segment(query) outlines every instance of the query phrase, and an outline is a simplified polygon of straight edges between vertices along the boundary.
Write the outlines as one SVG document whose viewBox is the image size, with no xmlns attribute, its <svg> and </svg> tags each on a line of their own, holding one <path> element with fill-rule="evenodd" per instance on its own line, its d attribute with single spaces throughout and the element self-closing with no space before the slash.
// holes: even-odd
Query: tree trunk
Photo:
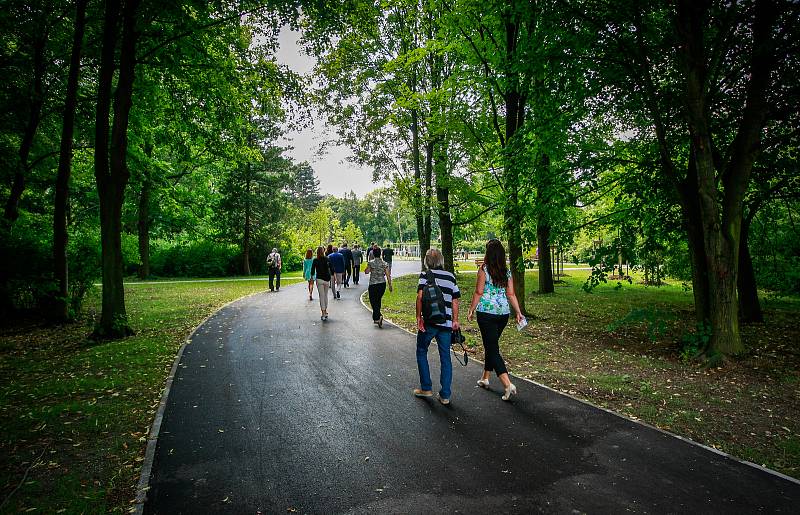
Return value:
<svg viewBox="0 0 800 515">
<path fill-rule="evenodd" d="M 138 220 L 137 224 L 140 265 L 137 276 L 141 279 L 145 279 L 150 276 L 150 254 L 149 243 L 150 215 L 149 211 L 150 207 L 152 187 L 152 181 L 149 170 L 144 170 L 138 207 Z M 145 147 L 145 154 L 149 159 L 152 155 L 153 146 L 148 143 Z"/>
<path fill-rule="evenodd" d="M 743 214 L 742 203 L 759 145 L 768 107 L 765 97 L 775 59 L 773 24 L 777 17 L 777 8 L 771 0 L 757 0 L 754 10 L 753 42 L 746 102 L 736 135 L 730 149 L 731 154 L 723 170 L 716 169 L 706 102 L 706 79 L 703 24 L 706 18 L 708 4 L 699 4 L 690 0 L 683 0 L 678 3 L 677 16 L 677 30 L 680 40 L 686 84 L 685 104 L 693 157 L 698 181 L 698 192 L 707 268 L 710 287 L 710 317 L 712 333 L 709 343 L 711 354 L 734 355 L 744 351 L 738 325 L 738 303 L 736 295 L 740 236 Z M 720 204 L 717 180 L 721 178 L 723 196 Z"/>
<path fill-rule="evenodd" d="M 551 229 L 545 215 L 540 212 L 537 224 L 537 243 L 539 251 L 538 272 L 539 270 L 538 292 L 543 294 L 550 293 L 554 293 L 554 285 L 550 249 L 550 237 Z"/>
<path fill-rule="evenodd" d="M 251 222 L 251 164 L 248 163 L 247 177 L 245 185 L 245 208 L 244 233 L 242 246 L 243 254 L 243 271 L 244 275 L 249 276 L 251 275 L 250 262 L 250 244 Z"/>
<path fill-rule="evenodd" d="M 19 206 L 22 195 L 25 189 L 25 180 L 30 168 L 29 159 L 35 136 L 41 120 L 41 114 L 44 101 L 44 77 L 47 65 L 44 54 L 47 40 L 47 34 L 44 29 L 42 35 L 35 41 L 33 50 L 34 56 L 32 87 L 30 102 L 30 111 L 18 152 L 19 161 L 15 170 L 12 186 L 6 203 L 4 215 L 10 226 L 19 218 Z"/>
<path fill-rule="evenodd" d="M 65 100 L 57 177 L 56 182 L 54 208 L 54 233 L 53 250 L 54 276 L 58 284 L 54 315 L 56 319 L 65 320 L 70 319 L 69 306 L 69 285 L 67 252 L 68 244 L 67 216 L 69 199 L 69 187 L 72 157 L 72 147 L 80 65 L 80 59 L 85 26 L 85 13 L 88 0 L 78 0 L 76 4 L 76 13 L 74 34 Z"/>
<path fill-rule="evenodd" d="M 422 186 L 422 173 L 419 130 L 418 109 L 411 109 L 412 157 L 412 163 L 414 171 L 414 191 L 418 193 L 412 199 L 412 203 L 415 209 L 415 218 L 420 254 L 421 269 L 424 269 L 424 259 L 425 253 L 430 245 L 430 234 L 426 239 L 424 213 L 422 200 L 424 193 Z M 427 246 L 423 246 L 425 241 L 427 241 Z"/>
<path fill-rule="evenodd" d="M 693 170 L 694 166 L 693 162 L 690 158 L 689 172 L 687 176 L 687 182 L 680 185 L 679 190 L 681 201 L 684 227 L 686 231 L 690 262 L 692 267 L 692 288 L 695 310 L 695 317 L 698 324 L 705 325 L 710 323 L 710 287 L 706 264 L 704 237 L 701 225 L 699 202 L 696 193 L 696 174 Z"/>
<path fill-rule="evenodd" d="M 105 21 L 98 90 L 95 155 L 95 173 L 99 196 L 100 210 L 102 258 L 102 312 L 100 322 L 94 336 L 104 338 L 115 338 L 133 334 L 128 322 L 124 298 L 123 265 L 121 242 L 121 214 L 125 190 L 129 177 L 126 161 L 127 149 L 127 130 L 132 99 L 135 65 L 136 35 L 135 29 L 138 0 L 128 0 L 124 6 L 122 16 L 122 40 L 119 55 L 119 75 L 114 100 L 114 113 L 110 141 L 108 132 L 111 90 L 114 72 L 114 57 L 118 35 L 117 26 L 120 17 L 118 1 L 108 0 L 105 4 Z"/>
<path fill-rule="evenodd" d="M 550 161 L 549 156 L 545 154 L 542 157 L 538 172 L 537 197 L 538 210 L 537 219 L 537 244 L 540 256 L 538 267 L 539 276 L 538 285 L 538 292 L 542 294 L 554 293 L 553 264 L 551 260 L 552 255 L 550 249 L 551 226 L 549 220 L 547 194 L 550 188 L 550 174 L 549 165 Z"/>
<path fill-rule="evenodd" d="M 449 192 L 447 176 L 447 166 L 445 152 L 439 151 L 437 156 L 436 169 L 436 192 L 438 207 L 439 225 L 442 243 L 441 249 L 444 259 L 444 269 L 454 274 L 455 270 L 454 264 L 453 233 L 449 202 Z"/>
<path fill-rule="evenodd" d="M 508 240 L 508 253 L 516 295 L 521 312 L 526 313 L 525 290 L 525 267 L 523 254 L 522 225 L 519 202 L 519 193 L 521 169 L 521 155 L 523 151 L 523 145 L 515 136 L 524 123 L 526 98 L 520 91 L 520 80 L 518 68 L 518 57 L 516 53 L 520 29 L 519 14 L 510 9 L 504 11 L 505 23 L 506 51 L 504 67 L 504 73 L 508 86 L 504 93 L 505 109 L 505 133 L 503 153 L 504 164 L 503 179 L 506 198 L 504 213 L 504 225 Z"/>
<path fill-rule="evenodd" d="M 422 189 L 421 195 L 422 199 L 421 209 L 422 213 L 420 214 L 422 231 L 419 235 L 420 256 L 422 261 L 422 267 L 424 270 L 424 257 L 426 253 L 431 247 L 432 236 L 431 219 L 431 198 L 432 190 L 433 160 L 434 142 L 427 142 L 425 146 L 424 184 L 421 185 Z"/>
<path fill-rule="evenodd" d="M 747 216 L 743 221 L 740 238 L 738 272 L 737 280 L 738 282 L 739 311 L 740 319 L 743 323 L 758 323 L 763 322 L 763 317 L 758 296 L 756 279 L 751 256 L 749 249 L 749 229 L 752 218 Z"/>
</svg>

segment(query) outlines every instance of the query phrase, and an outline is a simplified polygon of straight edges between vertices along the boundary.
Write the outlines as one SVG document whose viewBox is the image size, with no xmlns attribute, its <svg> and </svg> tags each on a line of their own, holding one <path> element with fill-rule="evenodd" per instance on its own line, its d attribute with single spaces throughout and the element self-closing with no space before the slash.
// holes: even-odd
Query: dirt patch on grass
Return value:
<svg viewBox="0 0 800 515">
<path fill-rule="evenodd" d="M 653 342 L 640 330 L 632 329 L 609 333 L 566 327 L 541 328 L 534 322 L 527 331 L 528 337 L 508 338 L 504 346 L 512 369 L 518 374 L 578 397 L 726 452 L 795 477 L 800 477 L 800 356 L 794 343 L 800 340 L 800 322 L 781 311 L 766 311 L 767 324 L 743 327 L 742 333 L 749 351 L 743 357 L 730 361 L 720 368 L 703 369 L 699 364 L 681 361 L 677 342 L 667 338 Z M 544 359 L 533 361 L 524 359 L 513 347 L 529 347 L 539 343 L 543 348 Z"/>
</svg>

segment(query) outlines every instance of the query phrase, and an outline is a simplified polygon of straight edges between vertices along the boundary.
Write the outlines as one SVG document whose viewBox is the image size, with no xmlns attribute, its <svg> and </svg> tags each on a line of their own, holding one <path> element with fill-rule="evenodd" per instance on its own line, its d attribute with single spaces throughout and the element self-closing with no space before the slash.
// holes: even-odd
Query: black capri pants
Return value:
<svg viewBox="0 0 800 515">
<path fill-rule="evenodd" d="M 385 292 L 387 286 L 386 282 L 379 282 L 381 283 L 370 284 L 368 287 L 368 295 L 373 311 L 372 317 L 373 321 L 378 321 L 382 315 L 381 310 L 382 298 Z"/>
<path fill-rule="evenodd" d="M 485 352 L 485 361 L 484 370 L 490 372 L 494 370 L 498 376 L 508 372 L 505 364 L 499 350 L 499 338 L 508 322 L 509 314 L 499 315 L 486 313 L 478 311 L 476 314 Z"/>
</svg>

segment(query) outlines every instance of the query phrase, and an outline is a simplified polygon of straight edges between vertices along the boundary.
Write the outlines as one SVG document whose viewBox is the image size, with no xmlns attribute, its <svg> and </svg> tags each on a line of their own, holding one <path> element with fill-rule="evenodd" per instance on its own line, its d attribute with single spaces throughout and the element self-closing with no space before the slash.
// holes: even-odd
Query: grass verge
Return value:
<svg viewBox="0 0 800 515">
<path fill-rule="evenodd" d="M 511 323 L 501 338 L 501 351 L 513 373 L 723 451 L 800 479 L 800 350 L 795 343 L 800 341 L 800 303 L 799 299 L 762 300 L 766 323 L 741 327 L 747 353 L 721 368 L 704 369 L 681 358 L 682 342 L 694 339 L 693 294 L 680 285 L 668 285 L 660 288 L 614 283 L 602 285 L 589 295 L 580 288 L 589 272 L 572 270 L 552 295 L 539 295 L 530 291 L 526 296 L 530 325 L 520 334 Z M 395 280 L 395 294 L 385 296 L 383 313 L 401 326 L 415 332 L 414 304 L 416 277 L 406 277 Z M 465 316 L 477 276 L 461 273 L 459 283 L 462 294 L 462 328 L 478 358 L 483 358 L 478 325 L 466 321 Z M 536 272 L 526 273 L 527 289 L 534 290 L 539 281 Z"/>
<path fill-rule="evenodd" d="M 133 499 L 144 455 L 147 433 L 158 405 L 163 387 L 177 351 L 192 329 L 226 302 L 266 289 L 265 283 L 245 281 L 126 286 L 126 303 L 130 322 L 136 331 L 136 336 L 116 341 L 97 343 L 86 339 L 99 315 L 99 291 L 94 291 L 87 300 L 85 315 L 78 323 L 55 327 L 42 325 L 34 321 L 19 321 L 0 329 L 0 478 L 2 505 L 0 512 L 87 513 L 125 512 Z"/>
</svg>

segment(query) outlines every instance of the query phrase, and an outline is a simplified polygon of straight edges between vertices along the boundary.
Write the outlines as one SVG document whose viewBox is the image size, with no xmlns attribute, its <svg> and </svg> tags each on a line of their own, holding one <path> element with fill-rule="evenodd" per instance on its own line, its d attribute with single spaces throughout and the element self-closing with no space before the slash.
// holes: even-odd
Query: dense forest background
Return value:
<svg viewBox="0 0 800 515">
<path fill-rule="evenodd" d="M 59 322 L 76 317 L 90 285 L 102 281 L 103 305 L 95 336 L 116 337 L 135 331 L 126 318 L 123 277 L 217 276 L 262 273 L 268 249 L 281 248 L 288 270 L 298 268 L 303 250 L 325 242 L 417 241 L 422 249 L 441 247 L 452 270 L 456 249 L 479 250 L 485 238 L 497 236 L 506 242 L 523 309 L 526 292 L 554 293 L 551 252 L 596 267 L 589 283 L 627 277 L 615 264 L 630 264 L 655 285 L 669 275 L 693 290 L 697 323 L 710 334 L 705 352 L 711 358 L 743 352 L 738 324 L 762 320 L 758 296 L 800 294 L 800 175 L 798 171 L 799 4 L 789 1 L 698 2 L 571 0 L 490 2 L 422 0 L 323 2 L 4 1 L 0 10 L 0 195 L 4 208 L 0 238 L 0 312 L 4 318 L 35 311 Z M 301 129 L 313 120 L 336 128 L 338 141 L 388 185 L 361 198 L 324 196 L 310 163 L 294 162 L 277 142 L 285 131 Z M 311 76 L 300 76 L 275 60 L 277 37 L 283 26 L 301 30 L 304 48 L 318 62 Z M 536 263 L 539 284 L 525 284 L 524 268 Z"/>
</svg>

